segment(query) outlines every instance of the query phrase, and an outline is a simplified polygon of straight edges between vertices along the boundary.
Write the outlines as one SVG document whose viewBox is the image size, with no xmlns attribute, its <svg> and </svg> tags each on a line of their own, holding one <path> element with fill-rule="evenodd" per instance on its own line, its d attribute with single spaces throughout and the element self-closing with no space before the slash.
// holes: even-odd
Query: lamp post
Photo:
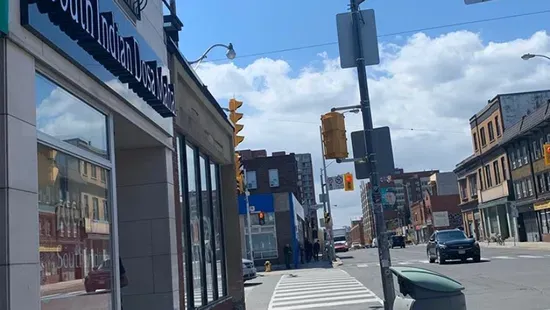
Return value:
<svg viewBox="0 0 550 310">
<path fill-rule="evenodd" d="M 191 65 L 196 64 L 195 69 L 196 69 L 205 58 L 207 58 L 208 53 L 214 48 L 217 47 L 223 47 L 227 49 L 226 56 L 229 60 L 233 60 L 236 56 L 236 53 L 232 44 L 232 43 L 227 44 L 229 45 L 221 44 L 215 44 L 209 47 L 197 60 L 187 62 Z"/>
<path fill-rule="evenodd" d="M 550 60 L 550 57 L 546 56 L 547 55 L 535 54 L 528 53 L 523 55 L 520 57 L 524 60 L 529 60 L 533 58 L 538 57 L 544 58 L 548 60 Z"/>
</svg>

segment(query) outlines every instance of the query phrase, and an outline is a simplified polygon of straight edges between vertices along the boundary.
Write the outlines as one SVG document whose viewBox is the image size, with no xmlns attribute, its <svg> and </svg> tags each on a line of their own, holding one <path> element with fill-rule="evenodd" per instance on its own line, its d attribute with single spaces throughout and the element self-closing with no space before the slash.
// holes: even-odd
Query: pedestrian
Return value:
<svg viewBox="0 0 550 310">
<path fill-rule="evenodd" d="M 287 243 L 284 247 L 283 253 L 284 251 L 284 257 L 286 268 L 287 269 L 291 269 L 290 262 L 291 262 L 292 250 L 289 244 Z"/>
<path fill-rule="evenodd" d="M 320 249 L 320 244 L 318 239 L 317 239 L 314 244 L 313 247 L 313 256 L 315 261 L 318 261 Z"/>
<path fill-rule="evenodd" d="M 120 257 L 119 256 L 119 260 L 120 284 L 120 288 L 126 287 L 128 284 L 128 280 L 124 266 Z M 121 299 L 121 310 L 123 310 L 122 301 Z"/>
<path fill-rule="evenodd" d="M 307 238 L 304 243 L 305 243 L 305 253 L 306 261 L 308 264 L 311 260 L 312 252 L 312 245 L 311 243 Z"/>
<path fill-rule="evenodd" d="M 302 243 L 299 244 L 300 250 L 300 263 L 303 264 L 304 264 L 304 256 L 305 254 L 304 247 Z"/>
</svg>

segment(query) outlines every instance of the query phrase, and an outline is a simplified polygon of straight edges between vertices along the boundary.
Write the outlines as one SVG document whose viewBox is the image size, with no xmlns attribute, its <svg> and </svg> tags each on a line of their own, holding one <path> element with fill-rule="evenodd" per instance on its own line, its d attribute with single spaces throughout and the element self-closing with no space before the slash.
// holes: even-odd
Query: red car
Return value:
<svg viewBox="0 0 550 310">
<path fill-rule="evenodd" d="M 111 260 L 109 259 L 102 262 L 98 267 L 94 267 L 92 271 L 90 271 L 84 280 L 85 291 L 89 293 L 94 292 L 97 290 L 109 290 L 111 285 L 111 281 L 112 275 L 111 270 Z"/>
</svg>

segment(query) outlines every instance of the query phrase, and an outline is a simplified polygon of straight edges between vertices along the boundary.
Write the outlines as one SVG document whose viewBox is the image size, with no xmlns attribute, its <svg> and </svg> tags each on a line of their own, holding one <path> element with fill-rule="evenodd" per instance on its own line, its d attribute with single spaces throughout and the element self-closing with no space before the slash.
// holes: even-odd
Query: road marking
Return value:
<svg viewBox="0 0 550 310">
<path fill-rule="evenodd" d="M 410 265 L 416 262 L 405 261 L 403 262 L 398 262 L 399 265 Z"/>
<path fill-rule="evenodd" d="M 496 259 L 511 260 L 516 259 L 515 257 L 503 256 L 496 256 L 492 257 L 492 259 Z"/>
<path fill-rule="evenodd" d="M 529 255 L 518 255 L 518 257 L 525 258 L 535 259 L 536 258 L 544 258 L 543 256 Z"/>
<path fill-rule="evenodd" d="M 341 269 L 332 269 L 328 270 L 303 272 L 296 276 L 283 275 L 276 286 L 268 306 L 268 310 L 297 310 L 306 309 L 333 308 L 345 305 L 362 304 L 364 305 L 379 306 L 383 305 L 383 301 L 356 279 Z M 359 264 L 366 266 L 368 264 Z"/>
<path fill-rule="evenodd" d="M 368 267 L 368 264 L 358 264 L 357 267 L 360 268 L 364 268 Z"/>
</svg>

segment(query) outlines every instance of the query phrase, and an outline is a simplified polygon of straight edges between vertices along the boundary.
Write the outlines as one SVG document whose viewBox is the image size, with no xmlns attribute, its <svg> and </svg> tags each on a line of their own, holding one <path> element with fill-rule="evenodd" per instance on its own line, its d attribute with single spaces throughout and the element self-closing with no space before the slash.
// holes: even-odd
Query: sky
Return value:
<svg viewBox="0 0 550 310">
<path fill-rule="evenodd" d="M 550 88 L 550 61 L 540 58 L 524 61 L 519 57 L 525 53 L 550 54 L 550 36 L 546 32 L 550 22 L 550 3 L 546 0 L 498 0 L 467 6 L 463 0 L 369 0 L 362 4 L 361 9 L 375 9 L 381 63 L 367 68 L 374 126 L 390 126 L 396 167 L 411 171 L 435 169 L 451 172 L 457 163 L 472 153 L 473 149 L 467 120 L 498 94 Z M 226 60 L 223 48 L 214 49 L 196 71 L 223 107 L 232 96 L 243 101 L 244 140 L 239 149 L 266 149 L 268 153 L 279 151 L 312 154 L 316 182 L 316 192 L 320 193 L 319 170 L 322 166 L 319 133 L 320 115 L 329 111 L 331 107 L 359 104 L 359 96 L 355 69 L 340 69 L 335 16 L 347 11 L 348 1 L 259 1 L 245 0 L 225 1 L 177 0 L 177 12 L 184 24 L 180 37 L 180 50 L 190 60 L 197 59 L 211 44 L 232 42 L 238 55 L 233 61 Z M 359 181 L 354 192 L 331 191 L 332 215 L 335 226 L 350 225 L 350 219 L 361 215 Z M 328 176 L 354 171 L 352 164 L 338 164 L 328 160 Z M 348 133 L 362 129 L 360 115 L 346 114 L 346 125 Z"/>
</svg>

